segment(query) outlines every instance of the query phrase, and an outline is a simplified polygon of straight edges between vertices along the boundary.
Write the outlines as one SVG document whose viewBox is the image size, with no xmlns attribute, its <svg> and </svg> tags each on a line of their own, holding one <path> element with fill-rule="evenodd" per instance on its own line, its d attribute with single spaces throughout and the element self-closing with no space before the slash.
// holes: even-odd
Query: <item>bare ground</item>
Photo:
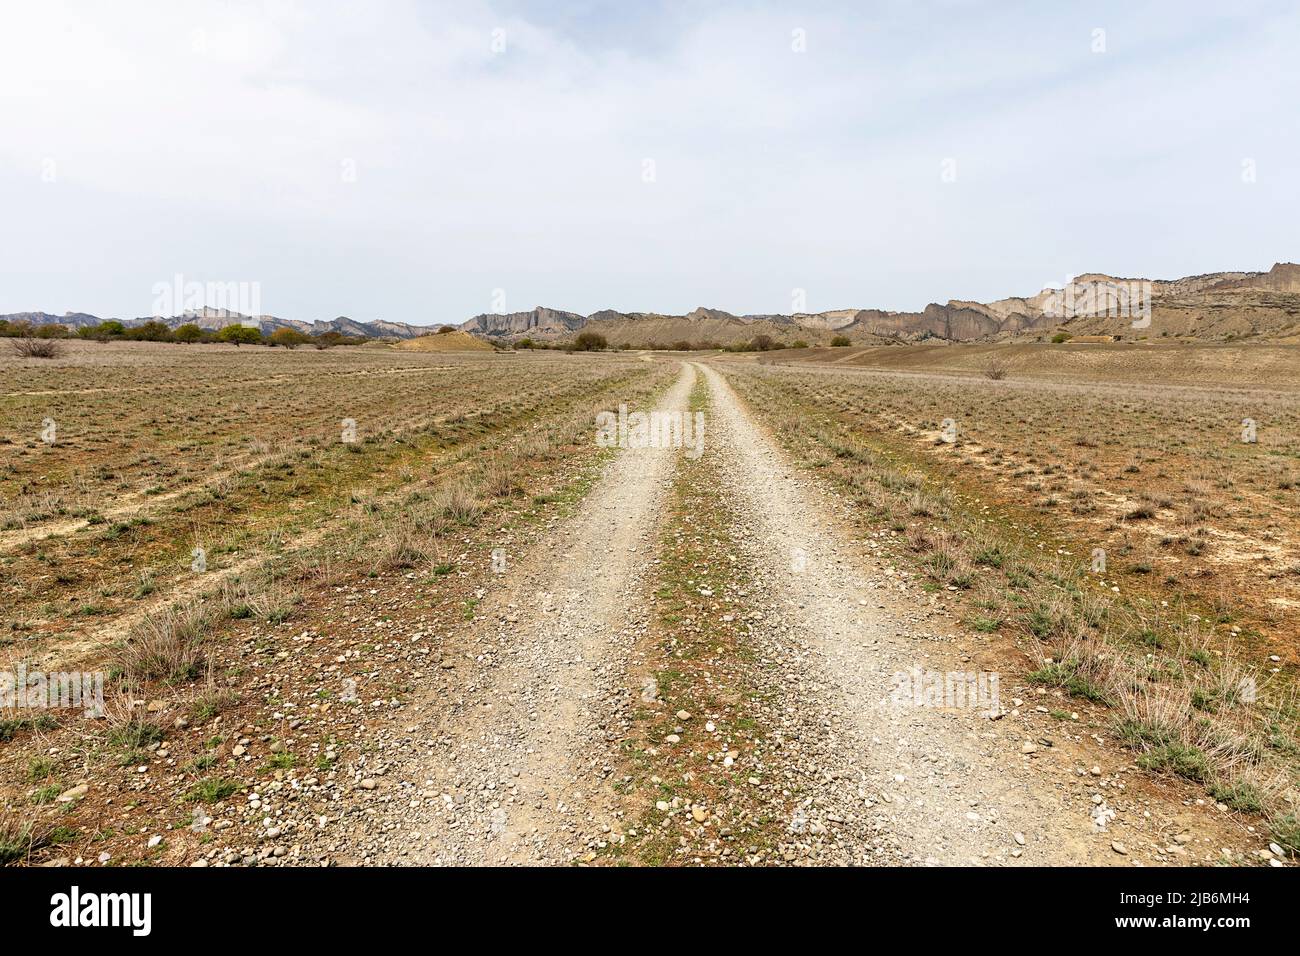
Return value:
<svg viewBox="0 0 1300 956">
<path fill-rule="evenodd" d="M 1113 842 L 1133 854 L 1138 846 L 1165 849 L 1200 816 L 1213 833 L 1221 821 L 1176 804 L 1164 806 L 1157 818 L 1144 816 L 1126 790 L 1126 761 L 1104 751 L 1086 753 L 1070 735 L 1032 720 L 1035 703 L 1016 705 L 1010 680 L 1000 687 L 1003 713 L 991 720 L 981 708 L 949 709 L 896 705 L 892 699 L 896 674 L 913 670 L 991 672 L 999 667 L 989 654 L 971 653 L 953 642 L 953 625 L 892 569 L 872 558 L 869 548 L 836 518 L 837 502 L 789 464 L 776 444 L 761 432 L 720 374 L 705 366 L 715 400 L 709 441 L 727 444 L 734 464 L 727 493 L 754 529 L 747 543 L 763 579 L 755 584 L 769 595 L 767 644 L 795 665 L 788 670 L 790 706 L 818 709 L 843 785 L 830 788 L 821 819 L 851 820 L 855 809 L 886 817 L 903 860 L 910 863 L 967 864 L 1021 862 L 1045 865 L 1126 863 Z M 845 862 L 856 862 L 851 847 L 870 845 L 872 837 L 849 826 Z M 1098 825 L 1104 807 L 1120 817 Z"/>
<path fill-rule="evenodd" d="M 672 450 L 647 449 L 617 457 L 585 500 L 581 512 L 556 529 L 547 542 L 503 574 L 503 588 L 487 596 L 453 666 L 465 672 L 458 700 L 430 699 L 417 706 L 393 769 L 373 785 L 385 791 L 381 828 L 357 827 L 354 832 L 361 847 L 349 856 L 388 863 L 484 865 L 570 862 L 579 852 L 583 835 L 596 831 L 611 804 L 604 786 L 605 764 L 583 756 L 601 753 L 605 722 L 603 702 L 646 622 L 641 577 L 653 558 L 653 535 L 660 497 L 674 465 Z M 694 375 L 686 369 L 660 405 L 665 410 L 682 408 Z"/>
<path fill-rule="evenodd" d="M 906 573 L 877 558 L 830 491 L 789 462 L 716 370 L 691 364 L 661 404 L 664 409 L 683 409 L 696 375 L 703 375 L 712 396 L 707 441 L 727 464 L 718 497 L 731 512 L 751 579 L 745 587 L 761 608 L 754 637 L 761 660 L 778 675 L 782 742 L 772 776 L 813 783 L 785 825 L 791 845 L 816 840 L 813 859 L 784 849 L 786 863 L 970 865 L 1186 864 L 1216 862 L 1227 847 L 1244 854 L 1260 842 L 1245 825 L 1178 783 L 1154 783 L 1138 774 L 1129 754 L 1107 741 L 1102 718 L 1046 689 L 1029 687 L 1003 672 L 998 710 L 901 706 L 891 699 L 900 671 L 996 672 L 1008 663 L 985 637 L 963 634 L 942 600 L 922 592 Z M 615 456 L 577 515 L 560 523 L 542 543 L 510 565 L 441 666 L 458 670 L 455 697 L 427 697 L 402 715 L 406 725 L 384 751 L 361 759 L 323 858 L 379 864 L 559 864 L 588 860 L 626 827 L 615 787 L 631 674 L 648 626 L 646 576 L 654 561 L 658 512 L 679 452 L 662 449 Z"/>
</svg>

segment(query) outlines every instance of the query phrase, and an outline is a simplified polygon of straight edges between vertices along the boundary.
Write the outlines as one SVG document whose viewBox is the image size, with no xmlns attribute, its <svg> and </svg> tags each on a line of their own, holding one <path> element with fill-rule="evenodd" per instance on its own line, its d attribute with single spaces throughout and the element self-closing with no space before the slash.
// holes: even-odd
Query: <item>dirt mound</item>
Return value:
<svg viewBox="0 0 1300 956">
<path fill-rule="evenodd" d="M 403 350 L 427 352 L 465 351 L 492 351 L 492 345 L 461 330 L 427 335 L 397 343 L 393 347 Z"/>
</svg>

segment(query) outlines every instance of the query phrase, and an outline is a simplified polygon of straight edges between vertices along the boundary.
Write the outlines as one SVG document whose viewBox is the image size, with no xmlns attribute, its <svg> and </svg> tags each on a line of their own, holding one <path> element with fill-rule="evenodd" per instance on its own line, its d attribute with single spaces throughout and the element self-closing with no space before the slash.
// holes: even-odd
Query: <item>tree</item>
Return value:
<svg viewBox="0 0 1300 956">
<path fill-rule="evenodd" d="M 768 335 L 764 334 L 760 334 L 753 337 L 751 341 L 751 346 L 754 351 L 765 351 L 775 347 L 774 340 Z"/>
<path fill-rule="evenodd" d="M 581 351 L 604 350 L 607 346 L 607 341 L 604 336 L 598 333 L 589 331 L 584 331 L 577 336 L 574 342 L 574 350 Z"/>
<path fill-rule="evenodd" d="M 524 337 L 515 343 L 515 349 L 532 349 L 536 346 L 530 337 Z"/>
<path fill-rule="evenodd" d="M 833 347 L 846 347 L 851 344 L 851 340 L 845 336 L 839 335 L 832 338 L 830 345 Z"/>
<path fill-rule="evenodd" d="M 171 331 L 164 323 L 156 320 L 151 320 L 131 330 L 128 334 L 130 338 L 143 341 L 168 341 L 171 337 Z"/>
<path fill-rule="evenodd" d="M 314 337 L 313 340 L 314 347 L 319 350 L 322 350 L 341 345 L 349 344 L 350 340 L 348 337 L 334 330 L 330 330 Z"/>
<path fill-rule="evenodd" d="M 278 328 L 269 337 L 268 344 L 273 347 L 278 346 L 293 348 L 299 345 L 306 344 L 311 341 L 309 336 L 293 328 Z"/>
<path fill-rule="evenodd" d="M 104 320 L 93 326 L 83 326 L 77 329 L 77 336 L 84 339 L 91 339 L 103 343 L 107 342 L 110 338 L 120 338 L 126 335 L 126 327 L 118 320 Z"/>
<path fill-rule="evenodd" d="M 203 331 L 196 323 L 187 323 L 178 327 L 173 333 L 174 339 L 178 342 L 189 344 L 201 341 L 203 337 Z"/>
<path fill-rule="evenodd" d="M 793 349 L 805 349 L 809 347 L 807 342 L 801 339 L 793 341 L 790 347 Z"/>
<path fill-rule="evenodd" d="M 239 324 L 232 324 L 221 329 L 216 336 L 216 341 L 235 344 L 237 347 L 243 344 L 261 344 L 262 337 L 259 329 L 247 327 Z"/>
</svg>

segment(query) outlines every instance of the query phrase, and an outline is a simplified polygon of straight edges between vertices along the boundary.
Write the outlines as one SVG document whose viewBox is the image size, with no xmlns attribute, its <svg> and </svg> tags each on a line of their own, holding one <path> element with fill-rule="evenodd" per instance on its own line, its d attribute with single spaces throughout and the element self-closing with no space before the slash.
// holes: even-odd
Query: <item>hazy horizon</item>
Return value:
<svg viewBox="0 0 1300 956">
<path fill-rule="evenodd" d="M 308 321 L 345 317 L 432 325 L 541 305 L 586 314 L 605 308 L 678 314 L 703 306 L 752 315 L 812 311 L 859 307 L 913 312 L 932 302 L 1028 295 L 1083 271 L 1161 279 L 1228 270 L 1259 271 L 1296 257 L 1293 228 L 1300 143 L 1291 115 L 1300 10 L 1264 1 L 1219 11 L 1209 4 L 1102 4 L 1083 10 L 975 3 L 828 5 L 802 14 L 767 5 L 552 3 L 235 4 L 188 2 L 103 8 L 71 2 L 13 8 L 0 41 L 0 94 L 7 126 L 0 152 L 0 194 L 10 225 L 0 246 L 0 312 L 83 312 L 126 319 L 150 315 L 158 283 L 256 283 L 263 314 Z"/>
</svg>

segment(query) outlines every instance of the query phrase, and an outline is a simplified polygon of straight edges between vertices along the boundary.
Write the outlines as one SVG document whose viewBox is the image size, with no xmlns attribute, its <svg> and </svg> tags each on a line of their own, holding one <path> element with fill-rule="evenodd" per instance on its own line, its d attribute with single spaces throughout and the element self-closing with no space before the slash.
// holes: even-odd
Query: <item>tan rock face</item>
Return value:
<svg viewBox="0 0 1300 956">
<path fill-rule="evenodd" d="M 496 336 L 520 336 L 528 334 L 561 335 L 577 330 L 586 325 L 587 319 L 579 314 L 541 307 L 529 311 L 504 314 L 481 314 L 459 325 L 460 329 L 474 334 Z"/>
<path fill-rule="evenodd" d="M 1300 264 L 1292 263 L 1276 263 L 1268 273 L 1255 273 L 1235 274 L 1241 277 L 1216 283 L 1213 288 L 1217 290 L 1234 289 L 1247 289 L 1291 293 L 1300 293 Z"/>
</svg>

